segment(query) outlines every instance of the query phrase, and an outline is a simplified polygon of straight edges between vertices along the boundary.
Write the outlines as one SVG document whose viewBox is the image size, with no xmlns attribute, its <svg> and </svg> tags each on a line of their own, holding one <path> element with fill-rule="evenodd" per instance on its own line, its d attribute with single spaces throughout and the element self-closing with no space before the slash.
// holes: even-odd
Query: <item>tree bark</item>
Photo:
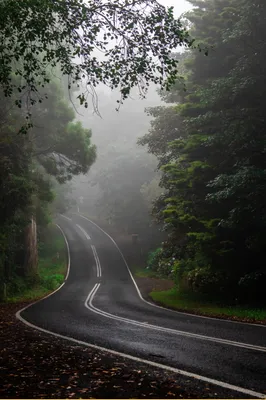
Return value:
<svg viewBox="0 0 266 400">
<path fill-rule="evenodd" d="M 34 216 L 32 216 L 31 221 L 25 229 L 25 261 L 24 259 L 25 275 L 28 276 L 33 276 L 37 275 L 38 271 L 38 260 L 37 239 L 37 229 L 36 222 Z"/>
</svg>

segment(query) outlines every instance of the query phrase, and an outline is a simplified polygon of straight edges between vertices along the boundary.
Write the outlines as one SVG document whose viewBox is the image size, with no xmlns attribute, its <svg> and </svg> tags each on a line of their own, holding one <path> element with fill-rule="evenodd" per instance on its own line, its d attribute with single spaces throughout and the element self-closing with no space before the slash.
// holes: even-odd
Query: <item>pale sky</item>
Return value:
<svg viewBox="0 0 266 400">
<path fill-rule="evenodd" d="M 158 0 L 161 4 L 167 7 L 173 6 L 174 8 L 174 14 L 176 18 L 180 17 L 181 14 L 193 8 L 190 3 L 189 3 L 185 0 Z M 96 49 L 92 52 L 97 58 L 102 59 L 103 57 L 101 53 Z M 102 91 L 106 93 L 110 93 L 110 89 L 104 86 L 105 85 L 100 85 Z M 179 51 L 181 50 L 179 47 Z"/>
<path fill-rule="evenodd" d="M 173 6 L 174 8 L 176 18 L 177 17 L 178 17 L 183 13 L 186 11 L 187 11 L 192 8 L 191 4 L 184 0 L 159 0 L 159 2 L 165 6 L 169 6 L 167 7 Z"/>
</svg>

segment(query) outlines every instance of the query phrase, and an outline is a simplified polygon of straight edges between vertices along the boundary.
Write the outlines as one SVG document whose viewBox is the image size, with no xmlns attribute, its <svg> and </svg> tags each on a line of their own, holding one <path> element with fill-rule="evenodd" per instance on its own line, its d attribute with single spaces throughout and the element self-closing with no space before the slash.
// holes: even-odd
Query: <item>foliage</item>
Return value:
<svg viewBox="0 0 266 400">
<path fill-rule="evenodd" d="M 146 203 L 148 208 L 151 209 L 156 198 L 162 193 L 162 189 L 159 185 L 160 179 L 159 180 L 159 175 L 156 175 L 149 183 L 145 183 L 142 185 L 140 190 L 145 202 Z"/>
<path fill-rule="evenodd" d="M 54 290 L 63 282 L 65 273 L 66 272 L 67 258 L 66 248 L 64 239 L 61 233 L 56 226 L 50 224 L 42 233 L 39 239 L 38 248 L 39 246 L 39 266 L 38 275 L 33 282 L 30 278 L 20 277 L 15 273 L 8 283 L 7 290 L 8 299 L 19 300 L 33 299 L 37 296 L 44 295 L 50 291 Z"/>
<path fill-rule="evenodd" d="M 253 301 L 249 295 L 249 301 L 265 302 L 259 291 L 255 292 L 255 276 L 266 271 L 260 264 L 265 257 L 266 233 L 264 194 L 266 189 L 265 172 L 265 72 L 262 66 L 265 62 L 265 41 L 261 38 L 265 35 L 266 7 L 260 0 L 251 3 L 246 0 L 241 0 L 240 4 L 234 0 L 209 0 L 202 2 L 191 0 L 194 9 L 185 15 L 191 25 L 191 35 L 197 38 L 197 42 L 213 48 L 207 57 L 190 49 L 181 60 L 187 91 L 183 94 L 176 85 L 162 98 L 170 104 L 175 100 L 177 104 L 149 109 L 154 118 L 150 131 L 141 140 L 158 158 L 162 173 L 160 185 L 166 190 L 156 201 L 154 212 L 158 220 L 164 222 L 164 228 L 168 233 L 168 239 L 164 247 L 177 261 L 174 267 L 176 279 L 180 288 L 185 287 L 195 292 L 207 293 L 214 297 L 218 295 L 231 301 L 237 297 L 241 302 L 247 300 L 247 286 L 252 293 Z M 161 257 L 165 262 L 170 258 L 168 253 Z"/>
<path fill-rule="evenodd" d="M 84 129 L 81 123 L 75 121 L 75 115 L 65 99 L 63 92 L 58 84 L 51 83 L 48 88 L 51 95 L 49 99 L 35 106 L 31 117 L 36 122 L 29 135 L 17 135 L 17 128 L 21 123 L 25 109 L 12 108 L 12 99 L 4 99 L 4 95 L 1 96 L 0 116 L 0 183 L 1 193 L 0 202 L 1 208 L 0 219 L 1 223 L 0 232 L 0 246 L 1 250 L 0 265 L 0 278 L 11 286 L 13 291 L 20 290 L 21 285 L 27 286 L 36 284 L 25 277 L 27 268 L 27 254 L 32 244 L 26 242 L 26 230 L 30 223 L 35 219 L 38 229 L 38 238 L 45 226 L 51 222 L 51 214 L 57 208 L 50 207 L 55 198 L 55 188 L 58 188 L 58 182 L 65 182 L 82 171 L 86 173 L 97 156 L 95 146 L 91 145 L 91 131 Z"/>
<path fill-rule="evenodd" d="M 162 250 L 161 248 L 157 248 L 157 249 L 153 251 L 148 254 L 147 263 L 147 268 L 154 270 L 157 270 L 158 266 L 158 260 L 160 256 Z"/>
<path fill-rule="evenodd" d="M 0 50 L 1 54 L 0 81 L 5 96 L 15 95 L 15 102 L 20 108 L 25 101 L 29 107 L 45 98 L 46 94 L 42 95 L 39 89 L 51 82 L 51 68 L 60 68 L 61 74 L 68 76 L 68 85 L 79 83 L 83 89 L 79 97 L 80 103 L 88 107 L 87 96 L 95 93 L 95 87 L 101 83 L 120 90 L 122 100 L 128 97 L 131 87 L 138 86 L 140 93 L 144 94 L 150 81 L 158 83 L 167 88 L 175 80 L 178 61 L 171 57 L 171 50 L 181 45 L 191 46 L 193 42 L 179 20 L 174 19 L 172 6 L 167 9 L 155 0 L 136 1 L 120 0 L 115 1 L 91 0 L 57 1 L 26 0 L 18 4 L 16 0 L 0 1 Z M 13 73 L 20 78 L 15 83 L 12 79 Z M 96 55 L 102 52 L 102 57 Z"/>
<path fill-rule="evenodd" d="M 175 288 L 164 291 L 154 291 L 149 294 L 153 300 L 163 306 L 178 310 L 196 314 L 219 318 L 227 319 L 235 321 L 241 321 L 249 323 L 261 323 L 259 322 L 265 323 L 266 317 L 266 312 L 264 308 L 257 308 L 237 305 L 231 306 L 227 304 L 211 301 L 207 299 L 202 299 L 202 297 L 195 293 L 183 293 Z"/>
</svg>

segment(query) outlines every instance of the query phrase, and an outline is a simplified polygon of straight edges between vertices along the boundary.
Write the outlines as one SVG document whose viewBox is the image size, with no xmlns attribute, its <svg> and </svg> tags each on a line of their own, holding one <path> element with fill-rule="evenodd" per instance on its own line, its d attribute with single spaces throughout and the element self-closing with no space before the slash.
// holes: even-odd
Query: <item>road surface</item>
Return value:
<svg viewBox="0 0 266 400">
<path fill-rule="evenodd" d="M 70 265 L 68 277 L 63 287 L 52 295 L 20 312 L 17 316 L 24 321 L 52 333 L 108 349 L 166 367 L 185 375 L 195 374 L 196 379 L 205 380 L 226 388 L 232 388 L 247 396 L 266 398 L 266 327 L 207 318 L 180 313 L 154 306 L 143 300 L 141 296 L 120 250 L 110 236 L 79 213 L 60 217 L 58 223 L 65 235 L 69 250 Z"/>
</svg>

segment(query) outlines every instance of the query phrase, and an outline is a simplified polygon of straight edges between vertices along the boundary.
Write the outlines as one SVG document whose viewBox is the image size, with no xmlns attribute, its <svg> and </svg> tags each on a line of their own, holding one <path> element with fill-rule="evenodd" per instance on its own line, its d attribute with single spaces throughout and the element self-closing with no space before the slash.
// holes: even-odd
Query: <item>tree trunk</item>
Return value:
<svg viewBox="0 0 266 400">
<path fill-rule="evenodd" d="M 38 264 L 38 260 L 37 239 L 37 229 L 36 222 L 34 216 L 32 216 L 31 221 L 28 225 L 25 230 L 25 256 L 24 265 L 25 275 L 28 276 L 36 276 L 38 272 L 37 268 Z"/>
</svg>

